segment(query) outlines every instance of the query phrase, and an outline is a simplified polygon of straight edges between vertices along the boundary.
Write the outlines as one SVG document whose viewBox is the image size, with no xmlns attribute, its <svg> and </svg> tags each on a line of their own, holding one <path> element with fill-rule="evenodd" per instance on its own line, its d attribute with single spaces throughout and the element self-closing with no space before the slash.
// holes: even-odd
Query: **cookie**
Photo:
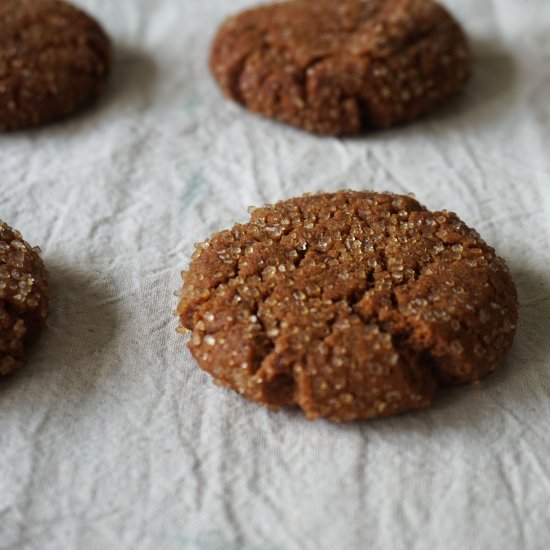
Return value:
<svg viewBox="0 0 550 550">
<path fill-rule="evenodd" d="M 210 61 L 211 69 L 225 95 L 253 111 L 316 134 L 325 135 L 354 135 L 365 129 L 385 128 L 420 117 L 459 90 L 467 79 L 471 61 L 467 40 L 459 25 L 443 7 L 430 0 L 292 0 L 251 9 L 228 19 L 219 30 L 214 40 Z"/>
<path fill-rule="evenodd" d="M 98 96 L 103 88 L 110 69 L 111 57 L 109 40 L 99 25 L 94 20 L 77 8 L 59 0 L 1 0 L 0 5 L 0 130 L 7 131 L 42 125 L 70 115 Z"/>
<path fill-rule="evenodd" d="M 0 375 L 5 375 L 22 366 L 25 343 L 39 334 L 45 327 L 49 294 L 47 286 L 47 272 L 38 253 L 38 248 L 33 248 L 23 240 L 19 232 L 15 231 L 0 220 Z"/>
<path fill-rule="evenodd" d="M 183 273 L 184 283 L 177 312 L 181 322 L 180 331 L 193 330 L 188 346 L 201 367 L 223 385 L 232 388 L 253 401 L 273 407 L 299 406 L 307 417 L 344 421 L 392 415 L 429 406 L 441 385 L 474 382 L 494 370 L 512 343 L 517 323 L 516 289 L 505 264 L 475 231 L 450 212 L 430 212 L 411 197 L 384 193 L 343 191 L 333 194 L 308 195 L 253 210 L 249 222 L 216 234 L 197 247 L 188 271 Z"/>
</svg>

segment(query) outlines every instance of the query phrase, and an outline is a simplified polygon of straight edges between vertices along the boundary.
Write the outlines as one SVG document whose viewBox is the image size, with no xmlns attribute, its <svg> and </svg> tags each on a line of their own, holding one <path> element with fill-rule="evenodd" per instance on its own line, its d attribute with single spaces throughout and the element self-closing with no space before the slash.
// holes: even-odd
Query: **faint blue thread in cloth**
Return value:
<svg viewBox="0 0 550 550">
<path fill-rule="evenodd" d="M 178 536 L 159 537 L 159 541 L 172 542 L 177 543 L 182 550 L 286 550 L 281 546 L 268 543 L 259 545 L 253 544 L 249 544 L 225 538 L 217 532 L 212 531 L 193 536 L 184 535 Z"/>
<path fill-rule="evenodd" d="M 204 179 L 202 175 L 202 171 L 200 170 L 192 175 L 189 179 L 187 184 L 183 192 L 180 196 L 179 199 L 186 207 L 192 204 L 197 197 L 199 196 L 204 183 Z"/>
<path fill-rule="evenodd" d="M 183 111 L 191 117 L 195 117 L 197 114 L 201 106 L 200 100 L 194 95 L 186 100 L 183 105 Z"/>
</svg>

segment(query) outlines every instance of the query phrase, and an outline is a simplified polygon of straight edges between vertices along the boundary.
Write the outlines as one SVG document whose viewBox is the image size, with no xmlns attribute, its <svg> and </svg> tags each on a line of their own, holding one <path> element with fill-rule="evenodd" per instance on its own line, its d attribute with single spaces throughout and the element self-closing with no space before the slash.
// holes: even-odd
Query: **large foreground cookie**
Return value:
<svg viewBox="0 0 550 550">
<path fill-rule="evenodd" d="M 43 263 L 38 254 L 38 249 L 32 247 L 22 239 L 21 235 L 0 220 L 0 375 L 5 375 L 23 365 L 24 343 L 45 329 L 49 295 L 47 287 L 47 273 Z"/>
<path fill-rule="evenodd" d="M 110 68 L 110 42 L 100 26 L 82 11 L 64 2 L 57 0 L 1 0 L 0 5 L 0 130 L 12 130 L 41 125 L 69 115 L 96 97 L 102 89 Z"/>
<path fill-rule="evenodd" d="M 504 263 L 478 235 L 450 212 L 430 212 L 409 196 L 347 191 L 297 198 L 254 210 L 249 223 L 238 224 L 198 245 L 185 280 L 178 310 L 182 326 L 193 331 L 189 346 L 199 365 L 221 383 L 257 402 L 274 406 L 299 406 L 309 418 L 324 417 L 339 421 L 385 416 L 428 406 L 440 384 L 476 381 L 494 369 L 512 343 L 517 321 L 516 289 Z"/>
<path fill-rule="evenodd" d="M 339 135 L 356 134 L 364 128 L 378 128 L 390 126 L 417 118 L 460 89 L 466 80 L 470 65 L 469 49 L 462 30 L 445 9 L 431 0 L 292 0 L 248 10 L 227 20 L 216 35 L 211 56 L 211 69 L 225 94 L 254 111 L 314 133 Z"/>
</svg>

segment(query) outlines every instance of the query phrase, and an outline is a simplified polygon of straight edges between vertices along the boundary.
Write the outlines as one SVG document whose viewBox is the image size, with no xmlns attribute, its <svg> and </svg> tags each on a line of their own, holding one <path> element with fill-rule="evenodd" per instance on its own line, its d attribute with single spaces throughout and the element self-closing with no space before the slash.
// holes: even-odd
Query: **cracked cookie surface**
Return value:
<svg viewBox="0 0 550 550">
<path fill-rule="evenodd" d="M 252 210 L 250 221 L 216 234 L 197 247 L 188 271 L 183 273 L 184 283 L 178 310 L 182 329 L 193 330 L 188 346 L 201 367 L 222 384 L 259 403 L 276 407 L 299 406 L 310 419 L 321 417 L 343 421 L 390 415 L 429 406 L 440 384 L 474 382 L 494 369 L 512 343 L 517 321 L 517 294 L 506 265 L 478 235 L 451 212 L 430 212 L 411 197 L 384 193 L 343 191 L 333 194 L 308 195 Z"/>
<path fill-rule="evenodd" d="M 95 98 L 102 90 L 110 69 L 111 57 L 109 40 L 99 25 L 85 13 L 69 4 L 58 0 L 3 0 L 0 4 L 0 130 L 7 131 L 42 125 L 67 116 Z"/>
<path fill-rule="evenodd" d="M 0 219 L 0 375 L 5 375 L 22 366 L 23 362 L 25 342 L 39 334 L 46 326 L 47 307 L 49 299 L 47 284 L 48 275 L 37 249 L 32 247 L 22 239 L 21 234 L 8 226 Z"/>
<path fill-rule="evenodd" d="M 461 88 L 468 77 L 471 60 L 467 41 L 459 25 L 442 6 L 430 0 L 293 0 L 254 8 L 230 18 L 222 25 L 214 40 L 210 62 L 212 72 L 225 94 L 253 111 L 317 134 L 326 135 L 354 135 L 365 129 L 384 128 L 418 118 Z"/>
</svg>

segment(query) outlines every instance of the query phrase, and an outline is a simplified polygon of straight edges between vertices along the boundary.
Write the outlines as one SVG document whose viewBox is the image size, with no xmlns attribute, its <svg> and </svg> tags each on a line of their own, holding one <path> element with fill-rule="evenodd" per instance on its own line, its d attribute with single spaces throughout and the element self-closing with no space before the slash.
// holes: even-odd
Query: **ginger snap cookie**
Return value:
<svg viewBox="0 0 550 550">
<path fill-rule="evenodd" d="M 93 19 L 77 8 L 61 0 L 1 0 L 0 5 L 0 130 L 8 131 L 37 126 L 68 116 L 98 96 L 103 88 L 109 72 L 111 62 L 110 43 L 102 28 Z"/>
<path fill-rule="evenodd" d="M 327 135 L 354 135 L 363 130 L 388 127 L 420 117 L 461 88 L 467 79 L 471 62 L 467 40 L 459 25 L 443 7 L 431 0 L 291 0 L 251 9 L 229 18 L 220 28 L 214 40 L 210 61 L 211 69 L 225 95 L 253 111 L 316 134 Z"/>
<path fill-rule="evenodd" d="M 45 328 L 49 295 L 47 284 L 48 275 L 37 249 L 32 247 L 22 239 L 21 234 L 8 226 L 0 219 L 0 375 L 5 375 L 22 366 L 23 362 L 25 343 L 36 336 Z"/>
<path fill-rule="evenodd" d="M 189 347 L 200 366 L 222 384 L 258 403 L 276 407 L 299 406 L 307 417 L 345 421 L 387 416 L 429 406 L 441 385 L 474 382 L 495 369 L 513 341 L 518 316 L 516 291 L 507 266 L 480 237 L 451 211 L 430 212 L 411 197 L 384 193 L 344 191 L 332 194 L 308 195 L 252 210 L 250 221 L 216 234 L 197 246 L 188 271 L 183 273 L 184 283 L 177 312 L 181 322 L 180 331 L 192 330 Z"/>
</svg>

